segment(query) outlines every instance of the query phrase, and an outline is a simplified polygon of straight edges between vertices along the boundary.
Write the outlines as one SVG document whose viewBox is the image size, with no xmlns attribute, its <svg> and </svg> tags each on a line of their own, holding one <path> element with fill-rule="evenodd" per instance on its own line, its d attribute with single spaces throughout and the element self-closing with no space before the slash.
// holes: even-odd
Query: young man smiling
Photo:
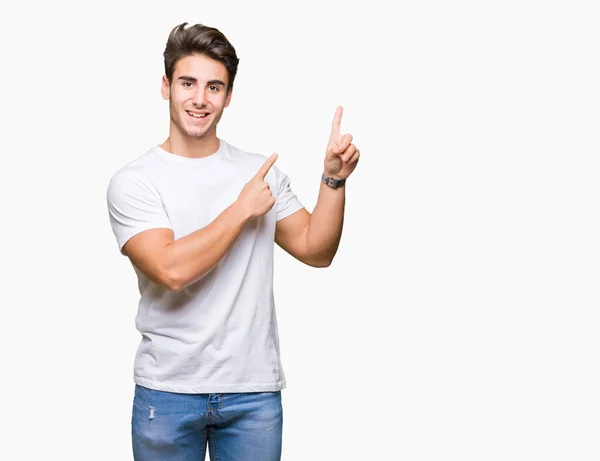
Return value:
<svg viewBox="0 0 600 461">
<path fill-rule="evenodd" d="M 225 36 L 215 28 L 184 23 L 172 29 L 164 52 L 165 72 L 162 81 L 162 97 L 169 101 L 170 129 L 168 138 L 116 172 L 111 178 L 107 191 L 108 216 L 121 253 L 129 258 L 138 277 L 140 299 L 135 323 L 142 336 L 134 362 L 135 394 L 132 415 L 132 443 L 135 460 L 203 460 L 207 444 L 213 461 L 251 460 L 272 461 L 281 459 L 282 419 L 281 390 L 287 386 L 280 359 L 277 322 L 273 294 L 273 263 L 274 243 L 303 263 L 320 268 L 331 264 L 340 242 L 345 202 L 345 182 L 358 163 L 359 151 L 352 143 L 352 135 L 339 133 L 343 108 L 336 109 L 325 157 L 318 201 L 311 215 L 291 190 L 289 178 L 274 164 L 277 157 L 245 152 L 217 137 L 217 126 L 225 108 L 229 105 L 238 64 L 236 52 Z"/>
</svg>

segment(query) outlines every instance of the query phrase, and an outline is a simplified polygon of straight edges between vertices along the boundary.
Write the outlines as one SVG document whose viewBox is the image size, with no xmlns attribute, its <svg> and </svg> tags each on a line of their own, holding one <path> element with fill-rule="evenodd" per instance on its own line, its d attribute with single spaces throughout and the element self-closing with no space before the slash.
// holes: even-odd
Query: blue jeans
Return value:
<svg viewBox="0 0 600 461">
<path fill-rule="evenodd" d="M 132 416 L 132 447 L 135 461 L 204 461 L 207 444 L 211 461 L 280 461 L 281 455 L 283 416 L 281 400 L 281 391 L 271 392 L 191 394 L 174 393 L 154 390 L 136 385 Z"/>
</svg>

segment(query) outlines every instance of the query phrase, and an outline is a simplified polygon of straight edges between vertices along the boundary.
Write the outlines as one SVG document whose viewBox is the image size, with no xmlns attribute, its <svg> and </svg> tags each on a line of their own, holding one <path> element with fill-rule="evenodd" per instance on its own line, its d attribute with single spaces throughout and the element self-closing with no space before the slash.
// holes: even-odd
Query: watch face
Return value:
<svg viewBox="0 0 600 461">
<path fill-rule="evenodd" d="M 344 179 L 340 179 L 340 180 L 323 175 L 322 178 L 323 182 L 327 185 L 334 188 L 340 187 L 340 186 L 344 185 L 345 181 Z"/>
</svg>

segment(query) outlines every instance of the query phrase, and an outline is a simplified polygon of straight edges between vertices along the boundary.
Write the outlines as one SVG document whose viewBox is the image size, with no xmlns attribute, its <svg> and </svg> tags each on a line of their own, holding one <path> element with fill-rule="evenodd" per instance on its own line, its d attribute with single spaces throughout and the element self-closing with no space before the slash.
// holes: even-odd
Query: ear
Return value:
<svg viewBox="0 0 600 461">
<path fill-rule="evenodd" d="M 162 79 L 161 92 L 163 99 L 168 100 L 170 97 L 170 86 L 167 78 L 166 75 L 163 75 Z"/>
<path fill-rule="evenodd" d="M 228 107 L 230 103 L 232 95 L 233 88 L 234 87 L 230 88 L 228 92 L 225 100 L 224 107 Z"/>
</svg>

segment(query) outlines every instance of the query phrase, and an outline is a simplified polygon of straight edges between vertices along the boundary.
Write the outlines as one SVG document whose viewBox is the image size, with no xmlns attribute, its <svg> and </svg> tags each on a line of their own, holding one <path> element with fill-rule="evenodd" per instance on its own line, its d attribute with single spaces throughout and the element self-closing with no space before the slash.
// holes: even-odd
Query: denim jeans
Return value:
<svg viewBox="0 0 600 461">
<path fill-rule="evenodd" d="M 283 417 L 281 398 L 281 391 L 271 392 L 187 394 L 158 391 L 136 385 L 132 416 L 132 446 L 135 461 L 204 461 L 208 444 L 210 461 L 280 461 L 281 455 Z"/>
</svg>

